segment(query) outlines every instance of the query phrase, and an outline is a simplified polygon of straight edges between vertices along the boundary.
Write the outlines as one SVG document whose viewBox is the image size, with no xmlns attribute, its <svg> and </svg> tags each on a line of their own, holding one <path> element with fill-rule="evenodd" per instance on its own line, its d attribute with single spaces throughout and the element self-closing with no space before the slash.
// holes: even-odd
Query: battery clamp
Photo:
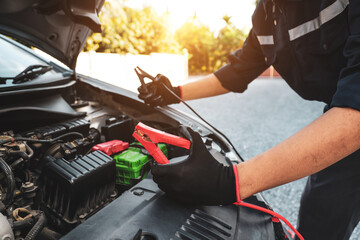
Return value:
<svg viewBox="0 0 360 240">
<path fill-rule="evenodd" d="M 272 216 L 275 222 L 280 220 L 284 222 L 295 234 L 300 240 L 305 240 L 302 236 L 290 222 L 285 218 L 279 214 L 269 209 L 245 202 L 240 199 L 238 191 L 239 188 L 238 183 L 238 178 L 236 169 L 236 165 L 234 165 L 234 171 L 236 180 L 237 190 L 237 202 L 233 203 L 236 205 L 254 209 L 268 214 Z M 158 140 L 162 139 L 162 133 L 165 140 L 166 139 L 176 139 L 177 136 L 172 135 L 169 137 L 170 134 L 151 128 L 141 123 L 139 123 L 135 129 L 135 131 L 133 135 L 149 152 L 152 155 L 146 146 L 151 149 L 156 149 L 156 142 L 152 142 L 151 138 L 148 134 L 142 135 L 141 130 L 140 132 L 136 129 L 145 129 L 149 130 L 148 133 L 155 133 Z M 204 119 L 192 108 L 182 99 L 170 89 L 162 82 L 163 87 L 166 89 L 175 97 L 186 106 L 198 117 L 204 122 L 211 127 L 218 133 L 226 139 L 240 158 L 243 162 L 244 161 L 231 142 L 223 133 L 209 123 Z M 155 78 L 140 68 L 136 66 L 135 71 L 138 76 L 142 86 L 145 86 L 144 78 L 148 78 L 153 82 Z M 168 164 L 169 162 L 167 158 L 159 157 L 157 153 L 161 150 L 154 150 L 154 160 L 158 159 L 157 162 L 161 164 Z M 190 147 L 190 140 L 189 145 L 188 150 Z"/>
</svg>

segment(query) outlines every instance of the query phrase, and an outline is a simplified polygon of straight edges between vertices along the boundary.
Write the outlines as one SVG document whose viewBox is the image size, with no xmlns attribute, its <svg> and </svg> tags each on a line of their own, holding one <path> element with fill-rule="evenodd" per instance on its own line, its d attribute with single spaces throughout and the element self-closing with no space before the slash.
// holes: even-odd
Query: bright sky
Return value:
<svg viewBox="0 0 360 240">
<path fill-rule="evenodd" d="M 255 8 L 255 0 L 222 0 L 218 1 L 210 0 L 183 0 L 179 1 L 171 0 L 129 0 L 125 2 L 128 6 L 138 8 L 144 6 L 152 6 L 160 13 L 166 12 L 168 10 L 175 28 L 179 27 L 190 17 L 194 16 L 195 12 L 201 22 L 209 26 L 210 29 L 216 31 L 222 28 L 225 24 L 222 18 L 225 15 L 232 16 L 231 21 L 240 29 L 249 30 L 251 27 L 251 16 Z"/>
</svg>

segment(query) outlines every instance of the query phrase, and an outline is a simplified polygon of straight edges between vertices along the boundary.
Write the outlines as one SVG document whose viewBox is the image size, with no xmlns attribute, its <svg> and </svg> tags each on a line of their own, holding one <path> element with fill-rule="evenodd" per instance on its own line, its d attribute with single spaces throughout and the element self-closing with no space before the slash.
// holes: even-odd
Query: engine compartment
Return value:
<svg viewBox="0 0 360 240">
<path fill-rule="evenodd" d="M 24 126 L 1 132 L 0 137 L 0 218 L 6 218 L 10 224 L 2 223 L 0 228 L 8 229 L 9 239 L 58 239 L 80 224 L 144 179 L 148 175 L 152 158 L 148 153 L 132 136 L 136 124 L 141 121 L 152 127 L 174 134 L 179 135 L 179 123 L 160 117 L 160 113 L 139 115 L 131 111 L 123 111 L 98 101 L 78 100 L 71 105 L 78 113 L 85 113 L 83 117 L 78 117 L 64 121 L 57 121 L 47 125 L 24 130 Z M 169 159 L 187 155 L 189 150 L 159 143 L 159 147 Z M 220 149 L 213 148 L 214 144 L 210 136 L 205 136 L 208 147 L 216 155 L 224 156 Z"/>
<path fill-rule="evenodd" d="M 75 84 L 65 85 L 59 89 L 38 88 L 21 92 L 8 92 L 6 96 L 0 96 L 0 100 L 11 100 L 11 104 L 0 107 L 0 239 L 14 240 L 31 239 L 116 239 L 129 240 L 152 239 L 239 239 L 279 239 L 285 239 L 285 234 L 280 222 L 273 222 L 269 215 L 238 206 L 188 206 L 167 198 L 153 181 L 150 171 L 152 158 L 148 153 L 132 136 L 136 124 L 141 122 L 153 128 L 183 137 L 179 129 L 179 125 L 186 125 L 199 133 L 211 154 L 221 163 L 228 165 L 240 162 L 241 158 L 227 141 L 208 127 L 199 123 L 193 118 L 170 108 L 150 108 L 137 99 L 135 94 L 109 84 L 82 76 Z M 185 159 L 190 150 L 166 144 L 157 144 L 170 161 Z M 245 200 L 270 209 L 260 194 Z"/>
</svg>

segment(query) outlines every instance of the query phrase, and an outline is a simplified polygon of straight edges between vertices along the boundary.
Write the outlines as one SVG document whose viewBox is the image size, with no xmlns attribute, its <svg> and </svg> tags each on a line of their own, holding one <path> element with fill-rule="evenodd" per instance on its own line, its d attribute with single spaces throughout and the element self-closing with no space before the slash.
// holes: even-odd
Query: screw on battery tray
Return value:
<svg viewBox="0 0 360 240">
<path fill-rule="evenodd" d="M 137 196 L 141 196 L 144 195 L 144 190 L 140 189 L 137 189 L 133 191 L 133 194 Z"/>
</svg>

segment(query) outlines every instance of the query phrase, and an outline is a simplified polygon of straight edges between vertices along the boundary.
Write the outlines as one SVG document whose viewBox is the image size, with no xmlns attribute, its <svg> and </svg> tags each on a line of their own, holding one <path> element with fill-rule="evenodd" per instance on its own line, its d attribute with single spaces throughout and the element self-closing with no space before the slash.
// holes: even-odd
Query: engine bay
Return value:
<svg viewBox="0 0 360 240">
<path fill-rule="evenodd" d="M 58 239 L 80 224 L 144 179 L 149 175 L 152 157 L 132 136 L 135 126 L 140 120 L 153 127 L 179 136 L 178 126 L 172 125 L 167 121 L 149 114 L 140 117 L 131 113 L 127 115 L 115 108 L 105 105 L 100 102 L 77 100 L 71 105 L 78 113 L 85 113 L 83 117 L 57 122 L 44 126 L 24 130 L 23 126 L 18 128 L 22 131 L 14 129 L 2 132 L 0 136 L 0 219 L 8 219 L 8 224 L 0 221 L 0 229 L 7 229 L 10 239 Z M 157 144 L 162 151 L 170 160 L 188 155 L 188 150 L 167 144 Z M 203 138 L 212 154 L 224 157 L 221 148 L 214 143 L 210 135 Z"/>
<path fill-rule="evenodd" d="M 232 205 L 222 206 L 192 206 L 183 204 L 172 199 L 159 189 L 153 180 L 150 171 L 153 158 L 133 136 L 134 128 L 140 122 L 150 127 L 174 135 L 182 137 L 180 126 L 184 124 L 200 134 L 205 145 L 214 158 L 226 166 L 242 161 L 240 156 L 226 139 L 210 127 L 202 124 L 192 117 L 169 107 L 159 108 L 152 108 L 142 103 L 135 94 L 109 84 L 82 76 L 76 83 L 70 79 L 71 83 L 55 88 L 36 88 L 0 94 L 0 99 L 8 103 L 0 107 L 0 239 L 12 240 L 31 239 L 116 239 L 127 240 L 158 239 L 284 239 L 285 234 L 280 222 L 274 222 L 270 215 L 244 207 Z M 169 161 L 180 161 L 186 159 L 189 153 L 188 149 L 160 142 L 157 146 Z M 243 201 L 270 209 L 260 193 Z"/>
</svg>

